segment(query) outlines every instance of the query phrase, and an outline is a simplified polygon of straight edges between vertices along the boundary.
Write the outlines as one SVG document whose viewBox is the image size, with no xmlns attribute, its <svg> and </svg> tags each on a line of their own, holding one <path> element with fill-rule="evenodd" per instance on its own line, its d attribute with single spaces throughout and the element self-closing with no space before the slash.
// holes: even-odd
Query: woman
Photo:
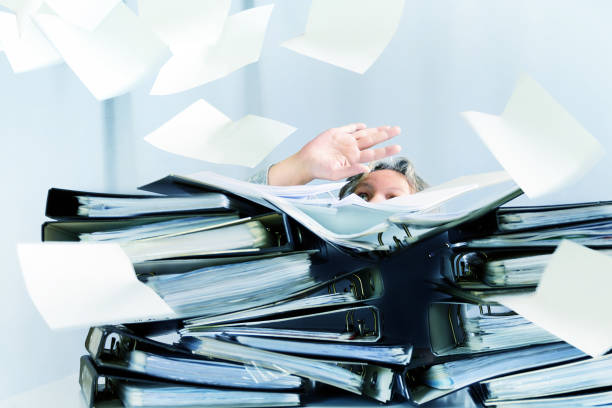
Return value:
<svg viewBox="0 0 612 408">
<path fill-rule="evenodd" d="M 284 160 L 271 166 L 261 173 L 254 176 L 251 181 L 276 185 L 298 185 L 305 184 L 315 179 L 336 180 L 347 177 L 347 183 L 340 191 L 340 199 L 354 192 L 368 202 L 379 202 L 398 196 L 415 193 L 424 189 L 428 186 L 415 172 L 414 168 L 408 159 L 400 158 L 380 160 L 398 153 L 402 148 L 398 145 L 376 148 L 371 147 L 397 136 L 400 132 L 399 127 L 382 126 L 377 128 L 368 128 L 362 122 L 330 129 L 317 136 L 296 153 Z M 369 167 L 364 164 L 376 160 Z"/>
</svg>

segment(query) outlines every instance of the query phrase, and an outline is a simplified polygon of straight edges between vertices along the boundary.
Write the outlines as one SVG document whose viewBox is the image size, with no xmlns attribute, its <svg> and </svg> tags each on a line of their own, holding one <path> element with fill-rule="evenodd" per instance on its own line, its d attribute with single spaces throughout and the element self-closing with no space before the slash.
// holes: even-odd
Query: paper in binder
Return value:
<svg viewBox="0 0 612 408">
<path fill-rule="evenodd" d="M 239 212 L 245 215 L 256 215 L 267 211 L 257 204 L 248 202 L 233 195 L 216 192 L 204 192 L 200 190 L 182 191 L 175 191 L 170 194 L 121 194 L 84 191 L 56 188 L 50 188 L 47 194 L 45 216 L 57 220 L 97 219 L 117 219 L 135 217 L 149 217 L 188 214 L 232 213 Z"/>
<path fill-rule="evenodd" d="M 419 404 L 425 403 L 459 389 L 486 379 L 506 374 L 568 361 L 584 358 L 585 354 L 565 343 L 553 343 L 555 344 L 542 345 L 464 358 L 412 369 L 407 372 L 407 388 L 412 399 Z"/>
<path fill-rule="evenodd" d="M 381 402 L 388 402 L 392 396 L 394 374 L 391 369 L 369 364 L 358 364 L 338 363 L 323 361 L 263 350 L 238 344 L 225 339 L 215 338 L 205 338 L 183 337 L 180 342 L 187 348 L 197 354 L 212 358 L 237 362 L 251 366 L 275 369 L 336 387 L 356 394 L 368 396 Z"/>
<path fill-rule="evenodd" d="M 295 316 L 283 317 L 270 319 L 203 326 L 190 325 L 180 331 L 184 335 L 214 337 L 224 334 L 233 337 L 240 336 L 266 338 L 276 338 L 319 341 L 324 342 L 357 343 L 374 343 L 381 339 L 381 318 L 379 309 L 374 306 L 357 306 L 336 310 L 303 314 Z"/>
<path fill-rule="evenodd" d="M 612 387 L 612 355 L 606 355 L 600 357 L 562 364 L 557 364 L 551 367 L 500 377 L 481 382 L 479 387 L 485 398 L 485 403 L 495 403 L 507 400 L 516 400 L 534 398 Z M 555 360 L 549 363 L 557 363 Z"/>
<path fill-rule="evenodd" d="M 120 404 L 126 407 L 193 407 L 234 407 L 238 406 L 247 408 L 256 407 L 300 406 L 301 396 L 294 392 L 278 392 L 220 388 L 208 387 L 177 382 L 157 380 L 143 375 L 133 374 L 127 375 L 123 372 L 101 368 L 96 366 L 89 356 L 81 356 L 79 381 L 86 404 L 89 408 L 107 403 L 113 404 Z"/>
<path fill-rule="evenodd" d="M 86 347 L 90 356 L 97 366 L 122 372 L 126 376 L 134 374 L 147 376 L 161 380 L 211 386 L 261 390 L 301 390 L 306 383 L 298 377 L 273 370 L 261 369 L 252 371 L 249 367 L 239 364 L 212 360 L 196 356 L 180 348 L 136 335 L 126 328 L 119 326 L 102 326 L 90 328 L 86 341 Z"/>
<path fill-rule="evenodd" d="M 476 238 L 463 242 L 457 242 L 453 246 L 457 248 L 519 248 L 523 247 L 527 248 L 544 247 L 553 248 L 560 244 L 563 239 L 567 239 L 579 244 L 591 247 L 608 247 L 612 245 L 612 220 L 608 220 L 564 226 L 561 227 L 494 235 L 480 238 Z"/>
<path fill-rule="evenodd" d="M 130 218 L 119 220 L 77 220 L 46 222 L 43 226 L 43 241 L 53 241 L 118 242 L 134 264 L 151 261 L 174 258 L 255 255 L 268 252 L 284 252 L 294 248 L 293 234 L 288 219 L 283 215 L 273 213 L 254 217 L 237 218 L 235 214 L 214 214 L 194 216 Z"/>
<path fill-rule="evenodd" d="M 358 306 L 344 309 L 266 320 L 261 320 L 221 325 L 188 327 L 180 331 L 185 336 L 214 338 L 218 336 L 227 336 L 240 344 L 271 351 L 342 361 L 370 362 L 399 365 L 406 365 L 410 361 L 412 349 L 410 346 L 393 345 L 383 345 L 375 343 L 381 338 L 381 313 L 375 306 Z"/>
<path fill-rule="evenodd" d="M 433 354 L 441 356 L 459 354 L 471 354 L 492 351 L 510 349 L 532 345 L 557 342 L 561 341 L 560 339 L 503 306 L 497 305 L 475 305 L 466 303 L 434 302 L 429 307 L 429 324 L 431 347 Z"/>
<path fill-rule="evenodd" d="M 490 289 L 534 287 L 538 284 L 546 266 L 550 260 L 552 255 L 549 250 L 536 252 L 532 251 L 480 250 L 478 251 L 461 252 L 451 254 L 448 261 L 443 268 L 444 277 L 457 286 L 464 289 Z M 608 255 L 612 255 L 612 250 L 600 248 L 599 252 Z"/>
<path fill-rule="evenodd" d="M 504 232 L 524 230 L 547 227 L 566 224 L 590 222 L 612 218 L 612 202 L 608 201 L 596 202 L 543 206 L 514 207 L 500 208 L 496 212 L 498 229 Z"/>
<path fill-rule="evenodd" d="M 345 274 L 327 281 L 317 283 L 313 288 L 300 292 L 289 298 L 261 306 L 230 313 L 210 316 L 201 316 L 184 320 L 186 333 L 192 330 L 196 331 L 205 326 L 222 325 L 234 322 L 239 322 L 251 320 L 260 320 L 280 314 L 302 312 L 332 307 L 340 307 L 378 299 L 384 294 L 383 282 L 380 270 L 376 268 L 365 268 Z"/>
</svg>

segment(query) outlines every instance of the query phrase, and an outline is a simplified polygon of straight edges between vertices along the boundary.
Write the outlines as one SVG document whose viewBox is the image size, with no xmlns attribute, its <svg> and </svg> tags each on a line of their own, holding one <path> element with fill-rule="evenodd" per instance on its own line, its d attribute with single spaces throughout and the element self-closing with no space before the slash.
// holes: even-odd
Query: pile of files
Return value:
<svg viewBox="0 0 612 408">
<path fill-rule="evenodd" d="M 80 386 L 89 406 L 118 402 L 126 407 L 235 406 L 296 406 L 318 401 L 332 394 L 357 395 L 374 403 L 407 400 L 420 405 L 469 387 L 471 397 L 489 406 L 597 405 L 610 402 L 612 368 L 607 355 L 594 359 L 494 300 L 498 294 L 533 292 L 560 239 L 577 240 L 607 255 L 612 249 L 606 240 L 612 235 L 612 203 L 522 208 L 497 208 L 521 193 L 515 185 L 504 184 L 507 177 L 499 174 L 491 185 L 472 178 L 452 182 L 449 188 L 459 191 L 428 192 L 411 211 L 394 212 L 399 202 L 378 206 L 359 203 L 319 204 L 316 197 L 308 201 L 303 197 L 330 192 L 321 186 L 282 189 L 228 182 L 222 176 L 198 179 L 172 176 L 140 188 L 156 194 L 122 195 L 50 189 L 45 214 L 54 221 L 43 223 L 42 236 L 47 252 L 19 253 L 26 284 L 37 308 L 52 328 L 91 326 L 86 341 L 87 354 L 81 358 Z M 379 218 L 363 219 L 357 234 L 333 232 L 345 215 L 353 219 L 371 211 Z M 44 279 L 75 281 L 71 296 L 49 294 Z M 380 231 L 364 229 L 366 222 L 385 227 Z M 325 212 L 331 208 L 337 216 L 328 223 Z M 119 261 L 105 262 L 119 253 Z"/>
<path fill-rule="evenodd" d="M 139 281 L 155 292 L 173 311 L 173 318 L 165 320 L 142 315 L 123 321 L 91 327 L 85 343 L 88 354 L 81 357 L 80 382 L 82 391 L 89 406 L 117 400 L 126 407 L 197 406 L 297 406 L 334 388 L 381 402 L 391 402 L 401 384 L 401 377 L 411 359 L 412 345 L 383 342 L 383 312 L 374 303 L 384 295 L 382 272 L 370 263 L 347 263 L 343 268 L 327 265 L 324 243 L 285 215 L 228 193 L 210 191 L 187 195 L 122 195 L 51 189 L 47 201 L 47 216 L 55 220 L 44 223 L 42 230 L 43 240 L 58 245 L 78 242 L 82 245 L 118 245 L 127 256 Z"/>
<path fill-rule="evenodd" d="M 592 358 L 530 321 L 495 301 L 499 295 L 534 293 L 556 246 L 564 239 L 585 245 L 604 254 L 612 255 L 612 202 L 533 207 L 507 207 L 498 209 L 476 220 L 449 231 L 447 248 L 439 254 L 440 276 L 432 279 L 441 296 L 430 303 L 428 312 L 431 355 L 420 364 L 413 364 L 408 371 L 406 379 L 413 401 L 422 404 L 470 385 L 472 396 L 487 406 L 510 407 L 563 407 L 608 405 L 612 403 L 612 367 L 610 354 Z M 576 270 L 576 279 L 580 279 L 580 271 Z"/>
</svg>

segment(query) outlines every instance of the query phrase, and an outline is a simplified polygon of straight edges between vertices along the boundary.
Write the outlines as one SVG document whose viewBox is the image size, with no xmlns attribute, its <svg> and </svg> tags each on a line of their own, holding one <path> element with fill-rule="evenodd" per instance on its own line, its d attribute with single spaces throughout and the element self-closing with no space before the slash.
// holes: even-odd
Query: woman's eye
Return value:
<svg viewBox="0 0 612 408">
<path fill-rule="evenodd" d="M 362 199 L 366 201 L 369 201 L 369 195 L 366 193 L 357 193 L 358 196 Z"/>
<path fill-rule="evenodd" d="M 390 199 L 397 197 L 397 195 L 393 194 L 388 194 L 386 197 L 387 200 Z"/>
</svg>

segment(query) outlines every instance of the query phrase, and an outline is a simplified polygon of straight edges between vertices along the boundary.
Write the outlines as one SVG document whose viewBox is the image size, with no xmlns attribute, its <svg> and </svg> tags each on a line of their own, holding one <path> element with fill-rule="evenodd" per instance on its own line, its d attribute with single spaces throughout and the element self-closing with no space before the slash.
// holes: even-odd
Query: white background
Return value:
<svg viewBox="0 0 612 408">
<path fill-rule="evenodd" d="M 521 72 L 530 74 L 612 153 L 612 56 L 608 39 L 612 38 L 612 3 L 604 0 L 563 1 L 543 0 L 407 0 L 400 27 L 386 51 L 365 75 L 356 74 L 294 53 L 278 46 L 282 41 L 303 33 L 310 4 L 308 0 L 277 0 L 260 63 L 249 66 L 228 77 L 181 94 L 169 96 L 148 96 L 153 77 L 132 93 L 107 102 L 97 102 L 65 65 L 14 76 L 4 55 L 0 53 L 0 168 L 4 177 L 0 206 L 3 218 L 0 251 L 3 266 L 0 275 L 0 395 L 6 397 L 77 371 L 86 330 L 52 332 L 45 326 L 28 297 L 17 264 L 15 243 L 39 241 L 47 189 L 53 186 L 86 190 L 124 192 L 170 173 L 185 173 L 207 169 L 245 177 L 250 170 L 199 162 L 170 155 L 145 143 L 142 138 L 199 98 L 203 98 L 235 120 L 249 113 L 269 117 L 297 127 L 298 131 L 268 157 L 274 162 L 296 151 L 301 145 L 324 129 L 359 120 L 371 125 L 398 125 L 404 130 L 397 140 L 403 147 L 403 154 L 411 158 L 422 176 L 432 185 L 465 174 L 497 170 L 501 168 L 458 113 L 469 109 L 498 115 L 502 111 Z M 583 181 L 559 193 L 533 202 L 521 198 L 518 204 L 612 200 L 612 163 L 607 155 Z M 267 1 L 234 0 L 233 10 L 272 3 Z"/>
</svg>

